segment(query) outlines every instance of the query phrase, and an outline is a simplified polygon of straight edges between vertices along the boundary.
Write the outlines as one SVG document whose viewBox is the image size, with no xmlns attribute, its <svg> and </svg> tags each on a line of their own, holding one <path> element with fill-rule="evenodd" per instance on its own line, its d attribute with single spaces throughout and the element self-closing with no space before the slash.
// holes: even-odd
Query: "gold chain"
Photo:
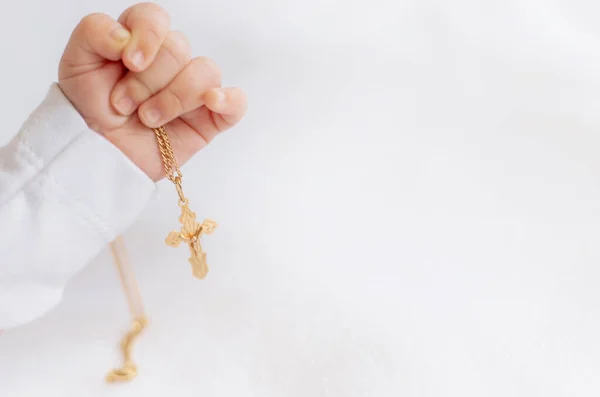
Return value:
<svg viewBox="0 0 600 397">
<path fill-rule="evenodd" d="M 158 143 L 160 153 L 163 161 L 164 171 L 167 179 L 175 184 L 181 205 L 187 202 L 182 189 L 182 175 L 177 162 L 166 131 L 165 127 L 161 125 L 161 127 L 153 129 Z"/>
<path fill-rule="evenodd" d="M 181 209 L 181 215 L 179 219 L 182 226 L 180 231 L 171 232 L 167 237 L 166 242 L 169 246 L 176 247 L 182 242 L 188 244 L 190 252 L 190 256 L 189 261 L 192 266 L 192 272 L 195 277 L 201 279 L 205 277 L 208 272 L 208 267 L 206 261 L 206 254 L 202 249 L 200 242 L 200 237 L 204 234 L 211 234 L 217 226 L 216 222 L 206 218 L 200 225 L 196 220 L 196 214 L 190 210 L 188 206 L 189 202 L 183 193 L 182 184 L 182 174 L 180 170 L 171 146 L 165 126 L 153 129 L 156 136 L 167 179 L 174 183 L 179 197 L 179 205 Z"/>
<path fill-rule="evenodd" d="M 200 225 L 196 220 L 196 214 L 189 209 L 188 205 L 189 201 L 184 195 L 182 187 L 182 176 L 167 134 L 165 126 L 153 129 L 156 136 L 161 157 L 163 162 L 166 178 L 175 184 L 179 199 L 179 205 L 182 211 L 179 220 L 181 224 L 181 230 L 172 232 L 166 237 L 166 242 L 169 246 L 176 247 L 182 242 L 188 244 L 190 252 L 189 262 L 192 266 L 192 272 L 195 277 L 201 279 L 205 277 L 208 271 L 206 260 L 206 255 L 200 244 L 200 237 L 204 234 L 211 234 L 217 226 L 216 222 L 206 218 Z M 148 320 L 144 312 L 142 301 L 131 265 L 127 257 L 123 239 L 119 236 L 110 246 L 130 308 L 131 314 L 134 319 L 132 328 L 121 341 L 121 347 L 124 363 L 122 367 L 109 372 L 106 378 L 109 383 L 120 382 L 133 380 L 137 375 L 137 368 L 132 358 L 132 345 L 148 324 Z"/>
<path fill-rule="evenodd" d="M 123 366 L 119 368 L 114 369 L 107 374 L 106 379 L 109 383 L 132 381 L 137 375 L 137 367 L 132 358 L 132 347 L 135 340 L 140 335 L 147 325 L 148 321 L 144 311 L 142 300 L 131 263 L 128 258 L 125 245 L 122 236 L 118 236 L 110 245 L 112 255 L 119 274 L 122 286 L 129 304 L 131 314 L 134 319 L 131 330 L 125 335 L 121 342 L 121 349 L 123 357 Z"/>
</svg>

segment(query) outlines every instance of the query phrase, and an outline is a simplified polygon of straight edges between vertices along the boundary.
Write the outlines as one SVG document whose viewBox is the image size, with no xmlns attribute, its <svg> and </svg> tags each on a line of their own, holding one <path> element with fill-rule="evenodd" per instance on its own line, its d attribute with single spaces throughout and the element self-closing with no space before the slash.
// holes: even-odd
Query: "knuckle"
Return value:
<svg viewBox="0 0 600 397">
<path fill-rule="evenodd" d="M 154 3 L 147 2 L 135 5 L 132 10 L 132 14 L 148 19 L 160 30 L 167 30 L 170 25 L 171 21 L 169 14 L 160 6 Z"/>
<path fill-rule="evenodd" d="M 222 79 L 222 75 L 220 69 L 215 61 L 207 57 L 198 57 L 193 60 L 194 64 L 194 71 L 193 75 L 201 82 L 203 86 L 207 85 L 210 87 L 216 87 L 221 85 Z"/>
<path fill-rule="evenodd" d="M 180 32 L 170 32 L 165 42 L 164 47 L 165 51 L 172 57 L 180 68 L 187 64 L 191 58 L 191 47 L 189 42 L 184 34 Z"/>
<path fill-rule="evenodd" d="M 169 107 L 173 107 L 172 108 L 176 114 L 180 114 L 184 112 L 184 104 L 183 100 L 180 96 L 175 90 L 168 88 L 167 91 L 168 96 L 170 99 L 168 102 Z"/>
<path fill-rule="evenodd" d="M 100 13 L 92 13 L 82 18 L 79 24 L 79 29 L 84 32 L 94 31 L 102 20 L 109 18 L 106 14 Z"/>
<path fill-rule="evenodd" d="M 145 80 L 141 78 L 139 74 L 130 74 L 131 78 L 129 80 L 126 84 L 129 86 L 129 90 L 133 95 L 134 99 L 141 98 L 146 98 L 152 95 L 155 91 Z"/>
<path fill-rule="evenodd" d="M 154 27 L 150 27 L 146 32 L 145 37 L 146 35 L 145 40 L 142 40 L 142 44 L 144 44 L 149 48 L 157 49 L 160 46 L 161 40 L 160 32 Z"/>
</svg>

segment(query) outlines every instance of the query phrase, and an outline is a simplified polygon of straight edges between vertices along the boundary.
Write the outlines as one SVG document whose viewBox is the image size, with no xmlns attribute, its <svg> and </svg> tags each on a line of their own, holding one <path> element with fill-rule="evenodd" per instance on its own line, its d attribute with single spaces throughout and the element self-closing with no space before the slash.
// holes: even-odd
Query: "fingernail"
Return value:
<svg viewBox="0 0 600 397">
<path fill-rule="evenodd" d="M 216 98 L 219 103 L 221 103 L 225 102 L 226 98 L 226 94 L 225 92 L 220 90 L 216 90 Z"/>
<path fill-rule="evenodd" d="M 137 50 L 132 54 L 130 59 L 134 66 L 138 68 L 142 68 L 144 64 L 144 56 L 142 52 L 143 51 Z"/>
<path fill-rule="evenodd" d="M 160 120 L 161 114 L 159 110 L 155 108 L 147 109 L 144 113 L 144 118 L 148 123 L 153 124 L 154 124 Z"/>
<path fill-rule="evenodd" d="M 131 36 L 129 32 L 124 28 L 120 25 L 119 25 L 113 29 L 110 34 L 111 38 L 120 43 L 126 42 L 130 37 Z"/>
<path fill-rule="evenodd" d="M 120 113 L 124 115 L 130 115 L 135 109 L 135 103 L 130 97 L 126 96 L 116 101 L 115 106 Z"/>
</svg>

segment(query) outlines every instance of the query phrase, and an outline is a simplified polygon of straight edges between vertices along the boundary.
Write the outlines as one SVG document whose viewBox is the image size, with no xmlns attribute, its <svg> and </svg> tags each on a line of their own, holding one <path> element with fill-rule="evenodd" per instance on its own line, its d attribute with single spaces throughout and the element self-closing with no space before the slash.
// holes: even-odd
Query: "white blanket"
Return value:
<svg viewBox="0 0 600 397">
<path fill-rule="evenodd" d="M 173 17 L 173 25 L 190 36 L 196 54 L 209 55 L 221 65 L 227 84 L 246 87 L 251 100 L 247 118 L 240 126 L 222 136 L 184 168 L 185 188 L 199 215 L 218 220 L 220 227 L 205 243 L 212 270 L 205 281 L 192 280 L 184 251 L 164 246 L 164 236 L 177 225 L 176 195 L 171 184 L 160 184 L 157 198 L 125 234 L 152 324 L 134 349 L 141 375 L 131 385 L 104 385 L 103 374 L 119 362 L 117 342 L 129 325 L 127 308 L 111 258 L 105 251 L 71 281 L 59 306 L 49 313 L 0 337 L 0 397 L 160 396 L 361 397 L 597 396 L 600 392 L 600 294 L 597 287 L 600 276 L 600 54 L 599 3 L 585 0 L 429 1 L 289 0 L 160 1 Z M 54 81 L 56 63 L 72 27 L 85 12 L 102 11 L 117 15 L 124 8 L 120 1 L 32 1 L 2 6 L 10 16 L 0 27 L 3 58 L 4 88 L 0 95 L 7 142 Z"/>
</svg>

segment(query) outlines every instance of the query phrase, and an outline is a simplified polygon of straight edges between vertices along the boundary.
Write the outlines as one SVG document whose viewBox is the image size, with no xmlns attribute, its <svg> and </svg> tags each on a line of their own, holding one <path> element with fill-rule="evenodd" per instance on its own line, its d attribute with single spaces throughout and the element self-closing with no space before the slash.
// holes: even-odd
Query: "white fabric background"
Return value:
<svg viewBox="0 0 600 397">
<path fill-rule="evenodd" d="M 597 396 L 600 392 L 600 269 L 600 112 L 600 29 L 597 23 L 600 4 L 590 0 L 424 1 L 254 0 L 160 1 L 172 15 L 174 27 L 190 35 L 196 55 L 212 56 L 223 68 L 226 84 L 244 86 L 252 100 L 247 118 L 238 128 L 222 136 L 185 167 L 185 188 L 200 216 L 210 216 L 220 222 L 219 232 L 205 239 L 212 271 L 202 283 L 190 278 L 185 249 L 172 250 L 161 243 L 178 218 L 174 187 L 164 183 L 159 198 L 126 235 L 152 324 L 134 350 L 142 375 L 131 385 L 105 386 L 102 375 L 120 361 L 115 344 L 129 324 L 124 300 L 108 252 L 101 255 L 71 284 L 63 304 L 48 316 L 0 338 L 0 397 L 52 396 L 313 396 Z M 0 25 L 3 81 L 0 102 L 4 117 L 1 137 L 7 141 L 56 78 L 56 65 L 72 28 L 84 14 L 98 10 L 117 16 L 131 1 L 29 0 L 0 6 L 5 21 Z"/>
</svg>

